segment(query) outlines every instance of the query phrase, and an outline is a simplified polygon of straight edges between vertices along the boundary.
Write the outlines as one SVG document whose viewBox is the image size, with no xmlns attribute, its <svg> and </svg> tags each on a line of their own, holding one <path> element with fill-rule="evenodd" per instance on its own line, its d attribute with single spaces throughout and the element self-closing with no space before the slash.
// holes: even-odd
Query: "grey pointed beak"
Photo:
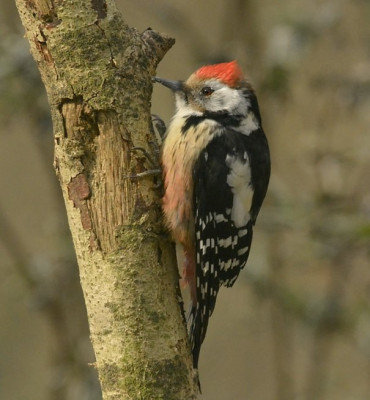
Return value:
<svg viewBox="0 0 370 400">
<path fill-rule="evenodd" d="M 152 80 L 153 82 L 157 82 L 171 89 L 171 90 L 175 92 L 178 91 L 182 91 L 183 89 L 183 82 L 181 81 L 173 81 L 164 79 L 157 77 L 153 77 Z"/>
</svg>

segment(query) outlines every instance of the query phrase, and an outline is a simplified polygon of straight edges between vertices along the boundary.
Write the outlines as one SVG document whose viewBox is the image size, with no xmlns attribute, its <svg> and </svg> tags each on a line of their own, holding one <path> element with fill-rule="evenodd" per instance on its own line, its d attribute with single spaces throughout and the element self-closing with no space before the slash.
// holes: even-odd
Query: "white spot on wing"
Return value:
<svg viewBox="0 0 370 400">
<path fill-rule="evenodd" d="M 227 222 L 228 222 L 228 221 L 223 214 L 216 214 L 215 213 L 214 218 L 216 222 L 216 223 Z"/>
<path fill-rule="evenodd" d="M 247 246 L 238 250 L 238 255 L 240 256 L 244 254 L 248 251 L 249 247 Z"/>
<path fill-rule="evenodd" d="M 241 237 L 245 236 L 248 232 L 248 229 L 240 229 L 238 232 L 238 236 Z"/>
<path fill-rule="evenodd" d="M 229 260 L 225 262 L 226 261 L 222 261 L 220 264 L 221 271 L 222 270 L 227 271 L 231 266 L 232 261 L 230 258 Z"/>
<path fill-rule="evenodd" d="M 219 244 L 220 247 L 224 247 L 225 248 L 230 247 L 232 242 L 232 238 L 230 237 L 226 238 L 228 239 L 220 239 L 218 244 Z"/>
<path fill-rule="evenodd" d="M 209 262 L 207 261 L 204 266 L 203 269 L 204 272 L 207 273 L 209 269 Z M 212 265 L 211 266 L 212 268 Z"/>
<path fill-rule="evenodd" d="M 237 258 L 234 258 L 233 260 L 232 267 L 236 267 L 239 266 L 240 262 L 241 261 Z"/>
<path fill-rule="evenodd" d="M 236 244 L 237 244 L 238 240 L 238 236 L 236 235 L 233 237 L 230 236 L 224 239 L 218 239 L 218 245 L 221 247 L 226 248 L 231 246 L 233 249 Z"/>
</svg>

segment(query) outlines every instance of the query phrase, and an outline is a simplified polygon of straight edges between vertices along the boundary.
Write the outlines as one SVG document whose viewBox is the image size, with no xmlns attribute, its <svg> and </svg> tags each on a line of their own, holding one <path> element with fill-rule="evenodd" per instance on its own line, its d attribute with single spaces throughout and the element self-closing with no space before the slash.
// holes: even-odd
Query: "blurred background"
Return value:
<svg viewBox="0 0 370 400">
<path fill-rule="evenodd" d="M 370 34 L 370 2 L 366 0 L 223 0 L 203 1 L 157 0 L 116 0 L 126 22 L 141 31 L 150 27 L 175 37 L 177 42 L 159 66 L 158 76 L 183 80 L 202 64 L 237 59 L 257 90 L 264 125 L 271 147 L 273 171 L 268 195 L 257 222 L 250 260 L 233 289 L 221 290 L 200 359 L 200 373 L 204 400 L 364 400 L 370 399 Z M 0 400 L 97 400 L 101 398 L 96 373 L 90 364 L 94 361 L 74 254 L 61 194 L 53 168 L 53 139 L 47 99 L 35 64 L 31 57 L 13 0 L 2 0 L 0 7 L 0 376 Z M 173 96 L 161 87 L 154 87 L 152 110 L 168 121 L 173 111 Z"/>
</svg>

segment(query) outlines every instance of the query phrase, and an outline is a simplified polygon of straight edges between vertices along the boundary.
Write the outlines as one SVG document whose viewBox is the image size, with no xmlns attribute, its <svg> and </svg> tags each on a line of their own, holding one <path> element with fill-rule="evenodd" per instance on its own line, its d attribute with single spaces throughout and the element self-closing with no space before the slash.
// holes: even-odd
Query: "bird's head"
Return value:
<svg viewBox="0 0 370 400">
<path fill-rule="evenodd" d="M 246 116 L 249 110 L 253 105 L 255 97 L 254 92 L 250 84 L 245 81 L 241 69 L 235 60 L 230 62 L 204 66 L 195 71 L 186 81 L 172 81 L 155 77 L 154 81 L 160 83 L 169 88 L 175 93 L 177 113 L 184 116 L 189 115 L 201 115 L 205 113 L 223 113 L 231 115 Z"/>
</svg>

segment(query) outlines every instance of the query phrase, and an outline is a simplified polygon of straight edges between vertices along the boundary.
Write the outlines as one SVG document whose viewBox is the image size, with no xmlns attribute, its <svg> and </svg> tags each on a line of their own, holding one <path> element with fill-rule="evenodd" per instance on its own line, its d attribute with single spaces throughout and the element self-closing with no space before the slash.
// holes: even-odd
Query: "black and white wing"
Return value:
<svg viewBox="0 0 370 400">
<path fill-rule="evenodd" d="M 214 309 L 218 292 L 221 286 L 231 287 L 248 260 L 253 233 L 253 226 L 267 189 L 270 169 L 267 144 L 263 131 L 259 130 L 251 135 L 257 135 L 257 143 L 261 142 L 259 155 L 254 155 L 256 138 L 252 138 L 230 129 L 226 134 L 217 137 L 210 142 L 197 161 L 193 172 L 196 248 L 196 285 L 197 303 L 191 311 L 191 319 L 190 334 L 194 363 L 197 369 L 200 348 L 206 333 L 209 319 Z M 261 183 L 261 177 L 256 175 L 264 176 Z"/>
</svg>

